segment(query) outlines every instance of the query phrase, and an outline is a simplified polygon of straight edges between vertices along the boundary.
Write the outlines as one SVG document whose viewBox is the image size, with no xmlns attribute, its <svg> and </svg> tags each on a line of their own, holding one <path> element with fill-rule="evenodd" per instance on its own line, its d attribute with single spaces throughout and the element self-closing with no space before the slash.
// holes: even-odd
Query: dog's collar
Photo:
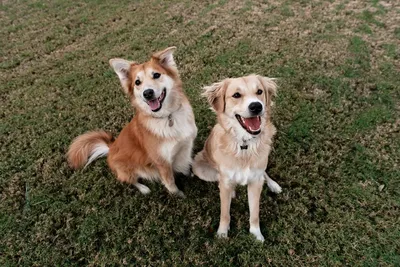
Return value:
<svg viewBox="0 0 400 267">
<path fill-rule="evenodd" d="M 168 126 L 171 127 L 174 125 L 174 121 L 172 115 L 173 117 L 173 113 L 179 111 L 181 109 L 182 105 L 182 103 L 178 108 L 178 109 L 171 113 L 167 116 L 168 122 Z M 166 117 L 161 117 L 164 118 Z"/>
<path fill-rule="evenodd" d="M 248 145 L 247 142 L 257 137 L 252 137 L 249 139 L 245 139 L 241 140 L 244 142 L 242 143 L 244 144 L 240 145 L 240 149 L 242 150 L 246 150 L 248 149 Z"/>
</svg>

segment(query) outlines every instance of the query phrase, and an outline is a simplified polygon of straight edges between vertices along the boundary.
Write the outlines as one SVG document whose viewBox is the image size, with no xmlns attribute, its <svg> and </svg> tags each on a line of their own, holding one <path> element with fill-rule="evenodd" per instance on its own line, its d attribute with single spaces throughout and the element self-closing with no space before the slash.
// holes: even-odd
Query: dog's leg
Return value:
<svg viewBox="0 0 400 267">
<path fill-rule="evenodd" d="M 193 140 L 188 140 L 181 148 L 176 155 L 174 159 L 173 165 L 173 169 L 178 172 L 180 172 L 187 176 L 191 175 L 190 174 L 190 167 L 192 163 L 192 156 Z"/>
<path fill-rule="evenodd" d="M 264 238 L 260 230 L 259 221 L 259 213 L 260 197 L 263 185 L 263 180 L 258 181 L 254 182 L 248 184 L 248 199 L 249 203 L 250 219 L 250 233 L 252 233 L 257 239 L 258 240 L 263 242 Z"/>
<path fill-rule="evenodd" d="M 204 158 L 204 151 L 201 151 L 196 155 L 193 163 L 192 168 L 194 174 L 201 179 L 206 181 L 213 182 L 218 181 L 218 174 L 217 170 L 212 167 Z"/>
<path fill-rule="evenodd" d="M 141 193 L 145 195 L 145 194 L 149 194 L 151 191 L 147 186 L 138 182 L 137 182 L 133 184 Z"/>
<path fill-rule="evenodd" d="M 138 182 L 138 179 L 136 175 L 131 175 L 126 173 L 126 172 L 117 169 L 116 171 L 118 180 L 129 183 L 133 184 L 142 194 L 148 194 L 151 192 L 149 188 L 145 185 L 142 184 Z"/>
<path fill-rule="evenodd" d="M 282 192 L 282 188 L 280 187 L 278 183 L 277 183 L 269 177 L 267 173 L 266 174 L 265 172 L 264 177 L 267 182 L 267 184 L 268 188 L 272 191 L 270 192 L 276 193 L 277 193 L 277 194 Z"/>
<path fill-rule="evenodd" d="M 228 235 L 228 231 L 230 227 L 230 208 L 232 196 L 232 192 L 234 191 L 234 186 L 224 183 L 224 179 L 220 179 L 219 190 L 220 188 L 220 197 L 221 205 L 220 222 L 219 227 L 217 233 L 218 237 L 227 237 Z"/>
<path fill-rule="evenodd" d="M 185 197 L 184 193 L 180 190 L 178 188 L 175 183 L 175 179 L 174 179 L 172 167 L 170 164 L 166 163 L 162 164 L 158 164 L 157 167 L 160 173 L 161 179 L 163 183 L 170 193 L 175 194 L 178 196 L 183 197 Z"/>
</svg>

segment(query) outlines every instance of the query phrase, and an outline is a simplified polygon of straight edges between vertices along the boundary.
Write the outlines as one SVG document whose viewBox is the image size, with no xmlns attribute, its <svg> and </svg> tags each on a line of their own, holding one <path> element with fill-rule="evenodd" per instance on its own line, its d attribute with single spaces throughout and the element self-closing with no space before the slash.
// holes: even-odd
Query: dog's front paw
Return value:
<svg viewBox="0 0 400 267">
<path fill-rule="evenodd" d="M 219 228 L 218 226 L 217 234 L 216 234 L 218 238 L 227 238 L 228 236 L 228 232 L 230 228 L 229 222 L 228 224 L 224 223 L 220 223 Z"/>
<path fill-rule="evenodd" d="M 171 194 L 175 196 L 176 196 L 180 197 L 185 198 L 185 194 L 180 190 L 178 188 L 175 183 L 170 184 L 166 185 L 165 185 L 169 192 Z"/>
<path fill-rule="evenodd" d="M 175 195 L 182 198 L 186 198 L 185 194 L 180 190 L 177 191 L 173 194 Z"/>
<path fill-rule="evenodd" d="M 193 172 L 192 167 L 191 167 L 186 171 L 185 171 L 181 173 L 187 177 L 193 178 L 195 176 Z"/>
<path fill-rule="evenodd" d="M 228 230 L 222 230 L 218 229 L 217 234 L 216 234 L 218 238 L 227 238 L 228 236 Z"/>
<path fill-rule="evenodd" d="M 259 228 L 254 228 L 256 227 L 252 228 L 251 226 L 250 230 L 250 233 L 254 235 L 258 241 L 263 242 L 264 242 L 265 239 L 264 238 Z"/>
</svg>

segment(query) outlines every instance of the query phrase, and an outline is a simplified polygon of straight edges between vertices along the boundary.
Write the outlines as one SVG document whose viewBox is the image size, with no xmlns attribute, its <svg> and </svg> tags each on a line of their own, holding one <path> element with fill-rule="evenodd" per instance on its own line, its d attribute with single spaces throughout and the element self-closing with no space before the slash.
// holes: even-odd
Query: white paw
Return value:
<svg viewBox="0 0 400 267">
<path fill-rule="evenodd" d="M 182 198 L 186 198 L 185 194 L 180 190 L 177 191 L 173 193 L 175 194 L 175 195 Z"/>
<path fill-rule="evenodd" d="M 273 180 L 267 175 L 266 176 L 267 184 L 268 188 L 272 191 L 271 192 L 277 193 L 277 194 L 282 192 L 282 188 L 280 187 L 278 183 L 277 183 Z"/>
<path fill-rule="evenodd" d="M 256 227 L 252 228 L 251 226 L 250 231 L 250 233 L 254 235 L 258 241 L 264 242 L 265 239 L 264 238 L 259 228 L 254 228 Z"/>
<path fill-rule="evenodd" d="M 236 198 L 236 191 L 232 191 L 231 196 L 232 199 Z"/>
<path fill-rule="evenodd" d="M 178 188 L 174 182 L 173 184 L 165 185 L 169 192 L 169 193 L 179 197 L 184 198 L 186 197 L 184 193 L 180 190 Z"/>
<path fill-rule="evenodd" d="M 228 231 L 227 229 L 223 229 L 222 231 L 222 229 L 218 229 L 217 233 L 217 237 L 220 238 L 227 238 L 228 236 Z"/>
<path fill-rule="evenodd" d="M 135 185 L 140 192 L 145 195 L 150 193 L 151 191 L 148 187 L 142 184 L 139 183 L 135 184 Z"/>
</svg>

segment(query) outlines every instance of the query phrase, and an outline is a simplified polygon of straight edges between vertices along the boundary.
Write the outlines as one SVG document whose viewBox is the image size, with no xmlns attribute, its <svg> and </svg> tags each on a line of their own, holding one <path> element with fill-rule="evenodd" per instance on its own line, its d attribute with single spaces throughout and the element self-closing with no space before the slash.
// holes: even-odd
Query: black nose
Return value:
<svg viewBox="0 0 400 267">
<path fill-rule="evenodd" d="M 148 100 L 150 100 L 154 98 L 154 90 L 152 89 L 146 89 L 143 93 L 144 98 Z"/>
<path fill-rule="evenodd" d="M 254 115 L 259 114 L 263 109 L 263 107 L 261 103 L 259 102 L 252 102 L 249 106 L 249 108 L 250 112 Z"/>
</svg>

